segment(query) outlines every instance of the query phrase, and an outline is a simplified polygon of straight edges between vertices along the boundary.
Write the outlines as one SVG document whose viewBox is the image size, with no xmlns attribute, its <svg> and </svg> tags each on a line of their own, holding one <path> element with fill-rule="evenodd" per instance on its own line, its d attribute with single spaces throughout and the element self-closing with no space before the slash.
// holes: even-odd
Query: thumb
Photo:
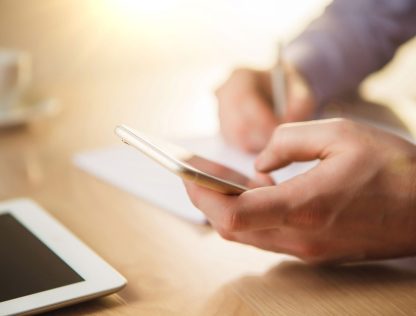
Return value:
<svg viewBox="0 0 416 316">
<path fill-rule="evenodd" d="M 317 159 L 323 159 L 329 155 L 330 151 L 330 146 L 338 139 L 338 135 L 337 131 L 340 124 L 344 124 L 345 120 L 339 119 L 324 120 L 305 122 L 283 124 L 276 128 L 274 132 L 271 140 L 263 151 L 259 155 L 256 160 L 255 166 L 258 171 L 263 172 L 268 172 L 285 166 L 296 161 L 307 161 Z"/>
</svg>

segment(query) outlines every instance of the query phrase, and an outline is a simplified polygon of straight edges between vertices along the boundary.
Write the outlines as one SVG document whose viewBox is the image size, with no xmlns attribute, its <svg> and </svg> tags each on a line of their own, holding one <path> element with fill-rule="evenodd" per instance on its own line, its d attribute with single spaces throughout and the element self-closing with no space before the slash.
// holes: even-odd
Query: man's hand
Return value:
<svg viewBox="0 0 416 316">
<path fill-rule="evenodd" d="M 345 120 L 336 119 L 280 125 L 275 131 L 271 140 L 255 162 L 259 171 L 268 172 L 287 165 L 292 162 L 320 159 L 320 163 L 308 172 L 280 184 L 252 189 L 238 196 L 225 196 L 186 182 L 187 190 L 194 204 L 205 213 L 213 227 L 225 238 L 265 249 L 294 255 L 306 261 L 314 263 L 342 262 L 416 255 L 416 146 L 402 139 L 382 131 Z"/>
<path fill-rule="evenodd" d="M 286 72 L 287 76 L 288 98 L 288 108 L 285 117 L 276 117 L 273 112 L 273 105 L 270 75 L 270 71 L 257 71 L 249 69 L 239 69 L 234 71 L 230 77 L 216 92 L 219 104 L 219 115 L 221 130 L 226 140 L 230 143 L 246 151 L 255 152 L 262 150 L 269 140 L 275 127 L 281 123 L 305 120 L 311 118 L 315 110 L 315 104 L 313 96 L 308 86 L 301 76 L 297 73 L 293 67 L 288 64 Z"/>
</svg>

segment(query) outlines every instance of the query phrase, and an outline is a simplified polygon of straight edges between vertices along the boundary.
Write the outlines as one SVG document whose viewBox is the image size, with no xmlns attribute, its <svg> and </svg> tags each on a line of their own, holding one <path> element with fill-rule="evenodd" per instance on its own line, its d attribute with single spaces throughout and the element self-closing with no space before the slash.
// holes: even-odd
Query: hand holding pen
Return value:
<svg viewBox="0 0 416 316">
<path fill-rule="evenodd" d="M 313 95 L 307 83 L 291 64 L 285 60 L 282 45 L 277 60 L 277 65 L 270 70 L 238 69 L 234 71 L 226 82 L 217 89 L 216 94 L 218 101 L 220 126 L 222 134 L 227 142 L 249 152 L 258 152 L 262 150 L 269 140 L 276 126 L 283 123 L 306 120 L 313 116 L 315 109 L 315 103 Z"/>
</svg>

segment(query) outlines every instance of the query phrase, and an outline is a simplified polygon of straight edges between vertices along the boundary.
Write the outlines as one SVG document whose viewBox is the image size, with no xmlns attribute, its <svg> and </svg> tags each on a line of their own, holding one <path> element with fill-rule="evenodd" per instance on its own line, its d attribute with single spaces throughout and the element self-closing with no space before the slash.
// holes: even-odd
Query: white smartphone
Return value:
<svg viewBox="0 0 416 316">
<path fill-rule="evenodd" d="M 161 140 L 157 140 L 124 125 L 120 125 L 115 128 L 115 132 L 121 139 L 125 143 L 132 146 L 170 171 L 184 179 L 192 181 L 199 185 L 224 194 L 234 195 L 238 195 L 252 187 L 258 186 L 255 181 L 245 176 L 238 172 L 227 167 L 199 156 L 183 148 Z"/>
</svg>

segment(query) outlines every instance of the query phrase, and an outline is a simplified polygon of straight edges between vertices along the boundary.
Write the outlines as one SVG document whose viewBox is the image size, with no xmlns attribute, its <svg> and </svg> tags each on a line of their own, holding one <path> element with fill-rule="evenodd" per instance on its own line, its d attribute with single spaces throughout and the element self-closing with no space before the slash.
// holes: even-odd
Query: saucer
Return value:
<svg viewBox="0 0 416 316">
<path fill-rule="evenodd" d="M 9 108 L 5 109 L 0 109 L 0 127 L 9 127 L 17 125 L 21 125 L 39 119 L 56 115 L 59 111 L 61 107 L 59 102 L 55 99 L 51 98 L 49 99 L 42 99 L 30 101 L 23 100 L 19 102 L 19 104 Z"/>
</svg>

